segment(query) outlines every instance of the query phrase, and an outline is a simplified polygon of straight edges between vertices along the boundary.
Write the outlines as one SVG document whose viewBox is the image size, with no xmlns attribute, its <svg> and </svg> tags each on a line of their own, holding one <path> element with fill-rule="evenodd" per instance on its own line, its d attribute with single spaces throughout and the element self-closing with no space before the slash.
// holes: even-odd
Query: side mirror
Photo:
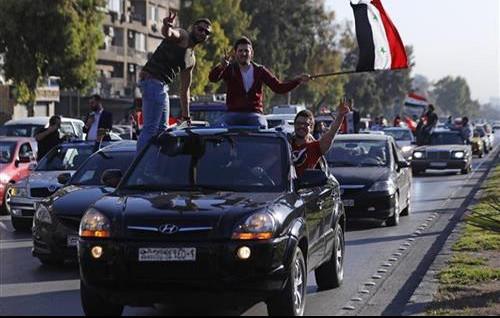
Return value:
<svg viewBox="0 0 500 318">
<path fill-rule="evenodd" d="M 399 163 L 398 161 L 398 166 L 400 169 L 409 168 L 411 167 L 410 163 L 406 161 L 400 161 Z"/>
<path fill-rule="evenodd" d="M 298 181 L 298 189 L 307 189 L 319 187 L 324 186 L 328 183 L 328 178 L 324 171 L 318 170 L 306 170 Z"/>
<path fill-rule="evenodd" d="M 65 185 L 68 183 L 71 178 L 71 174 L 69 173 L 61 173 L 63 174 L 59 175 L 57 179 L 60 184 Z"/>
<path fill-rule="evenodd" d="M 28 166 L 28 170 L 31 171 L 35 171 L 35 170 L 37 166 L 37 165 L 36 163 L 32 163 Z"/>
<path fill-rule="evenodd" d="M 111 170 L 107 170 L 102 174 L 101 181 L 102 184 L 108 187 L 116 188 L 121 180 L 123 176 L 123 174 L 121 170 L 115 169 L 109 169 Z"/>
</svg>

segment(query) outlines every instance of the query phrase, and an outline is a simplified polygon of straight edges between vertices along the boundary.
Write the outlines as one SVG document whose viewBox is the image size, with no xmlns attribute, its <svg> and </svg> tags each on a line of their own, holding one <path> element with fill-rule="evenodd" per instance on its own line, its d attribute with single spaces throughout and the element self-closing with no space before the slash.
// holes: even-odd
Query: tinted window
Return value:
<svg viewBox="0 0 500 318">
<path fill-rule="evenodd" d="M 79 185 L 98 186 L 102 185 L 101 180 L 102 174 L 107 170 L 114 169 L 118 169 L 125 173 L 135 157 L 136 152 L 131 152 L 109 153 L 98 152 L 82 166 L 77 171 L 71 181 L 71 185 Z"/>
<path fill-rule="evenodd" d="M 433 133 L 431 137 L 431 145 L 463 145 L 464 141 L 463 140 L 459 134 L 449 133 Z"/>
<path fill-rule="evenodd" d="M 125 183 L 125 188 L 150 188 L 160 190 L 174 190 L 196 191 L 202 189 L 250 192 L 276 192 L 285 190 L 286 179 L 285 158 L 284 154 L 286 141 L 281 139 L 237 136 L 238 137 L 208 137 L 192 136 L 194 137 L 176 138 L 172 137 L 163 140 L 161 144 L 154 144 L 149 147 Z"/>
<path fill-rule="evenodd" d="M 38 125 L 5 125 L 1 127 L 0 128 L 0 136 L 4 136 L 25 137 L 34 137 L 40 130 L 44 128 L 44 126 Z"/>
<path fill-rule="evenodd" d="M 51 150 L 42 160 L 38 165 L 36 171 L 73 171 L 78 169 L 83 163 L 93 152 L 93 146 L 89 146 L 85 147 L 79 146 L 81 147 L 57 147 Z"/>
<path fill-rule="evenodd" d="M 336 140 L 332 149 L 326 156 L 327 160 L 332 167 L 362 167 L 387 166 L 390 162 L 390 152 L 386 141 L 343 141 L 345 140 L 340 141 Z"/>
<path fill-rule="evenodd" d="M 12 142 L 0 142 L 0 163 L 10 163 L 13 159 L 15 152 L 16 143 Z"/>
</svg>

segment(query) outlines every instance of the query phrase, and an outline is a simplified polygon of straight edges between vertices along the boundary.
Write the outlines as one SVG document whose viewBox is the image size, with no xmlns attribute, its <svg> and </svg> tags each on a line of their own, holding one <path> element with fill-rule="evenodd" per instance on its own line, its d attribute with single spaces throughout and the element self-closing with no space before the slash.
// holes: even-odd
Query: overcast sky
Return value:
<svg viewBox="0 0 500 318">
<path fill-rule="evenodd" d="M 471 89 L 472 99 L 478 99 L 483 103 L 489 102 L 491 97 L 500 97 L 500 0 L 381 0 L 384 7 L 398 29 L 405 45 L 413 45 L 416 65 L 413 73 L 424 75 L 432 81 L 436 81 L 448 75 L 465 77 Z M 326 0 L 327 7 L 335 11 L 338 19 L 353 21 L 353 13 L 348 0 Z"/>
</svg>

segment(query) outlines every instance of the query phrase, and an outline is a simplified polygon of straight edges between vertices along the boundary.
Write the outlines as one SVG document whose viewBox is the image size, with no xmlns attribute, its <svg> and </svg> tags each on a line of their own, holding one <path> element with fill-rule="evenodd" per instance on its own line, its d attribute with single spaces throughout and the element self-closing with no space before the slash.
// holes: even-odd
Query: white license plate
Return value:
<svg viewBox="0 0 500 318">
<path fill-rule="evenodd" d="M 177 262 L 192 261 L 196 261 L 196 256 L 197 252 L 196 248 L 139 248 L 139 262 Z"/>
<path fill-rule="evenodd" d="M 441 168 L 447 167 L 447 163 L 443 162 L 433 162 L 429 165 L 432 167 L 436 167 Z"/>
<path fill-rule="evenodd" d="M 344 200 L 343 203 L 344 207 L 354 207 L 355 205 L 355 201 L 353 200 Z"/>
<path fill-rule="evenodd" d="M 79 237 L 77 236 L 68 236 L 67 239 L 67 247 L 76 247 L 78 244 Z"/>
</svg>

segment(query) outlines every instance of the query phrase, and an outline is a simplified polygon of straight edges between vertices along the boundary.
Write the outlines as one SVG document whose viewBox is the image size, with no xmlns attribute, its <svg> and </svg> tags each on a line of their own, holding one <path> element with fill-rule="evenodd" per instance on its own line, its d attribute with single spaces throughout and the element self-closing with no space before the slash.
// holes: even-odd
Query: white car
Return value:
<svg viewBox="0 0 500 318">
<path fill-rule="evenodd" d="M 278 114 L 276 115 L 285 114 L 289 114 L 296 115 L 300 112 L 304 110 L 306 110 L 306 106 L 300 105 L 280 105 L 276 106 L 273 106 L 273 109 L 272 114 Z"/>
<path fill-rule="evenodd" d="M 288 125 L 293 126 L 294 124 L 295 119 L 296 115 L 294 114 L 270 114 L 272 115 L 267 115 L 265 116 L 268 123 L 268 128 L 274 128 L 279 126 Z"/>
<path fill-rule="evenodd" d="M 10 120 L 0 127 L 0 136 L 19 137 L 24 137 L 33 138 L 37 134 L 39 130 L 46 128 L 49 126 L 50 117 L 30 117 L 16 120 Z M 85 123 L 81 120 L 62 117 L 61 120 L 61 131 L 63 135 L 70 135 L 77 139 L 84 140 L 85 136 L 83 130 Z"/>
<path fill-rule="evenodd" d="M 391 128 L 386 128 L 382 131 L 387 135 L 392 136 L 395 140 L 397 145 L 400 149 L 405 158 L 408 159 L 413 155 L 413 151 L 416 147 L 416 141 L 414 136 L 412 132 L 409 128 L 395 127 L 389 127 Z"/>
</svg>

